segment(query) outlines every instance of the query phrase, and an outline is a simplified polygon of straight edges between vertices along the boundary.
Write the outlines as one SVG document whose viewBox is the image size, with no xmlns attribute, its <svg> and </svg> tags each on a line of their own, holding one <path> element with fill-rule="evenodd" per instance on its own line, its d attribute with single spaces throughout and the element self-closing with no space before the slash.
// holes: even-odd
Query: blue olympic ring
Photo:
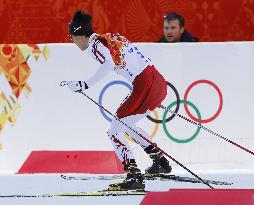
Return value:
<svg viewBox="0 0 254 205">
<path fill-rule="evenodd" d="M 102 99 L 105 92 L 110 86 L 119 84 L 122 85 L 123 85 L 131 90 L 132 88 L 132 86 L 126 82 L 122 81 L 113 81 L 107 84 L 106 85 L 102 90 L 99 96 L 99 104 L 102 105 Z M 112 122 L 112 119 L 106 115 L 105 111 L 100 107 L 100 109 L 99 107 L 101 113 L 106 120 L 110 122 Z"/>
</svg>

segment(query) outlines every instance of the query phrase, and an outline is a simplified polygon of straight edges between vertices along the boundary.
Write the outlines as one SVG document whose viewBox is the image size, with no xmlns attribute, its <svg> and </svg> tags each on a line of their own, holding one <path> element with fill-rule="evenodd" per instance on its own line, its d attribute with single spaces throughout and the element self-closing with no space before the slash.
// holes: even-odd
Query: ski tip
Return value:
<svg viewBox="0 0 254 205">
<path fill-rule="evenodd" d="M 66 180 L 71 180 L 69 179 L 71 178 L 66 175 L 61 174 L 60 176 L 62 176 L 60 177 Z"/>
</svg>

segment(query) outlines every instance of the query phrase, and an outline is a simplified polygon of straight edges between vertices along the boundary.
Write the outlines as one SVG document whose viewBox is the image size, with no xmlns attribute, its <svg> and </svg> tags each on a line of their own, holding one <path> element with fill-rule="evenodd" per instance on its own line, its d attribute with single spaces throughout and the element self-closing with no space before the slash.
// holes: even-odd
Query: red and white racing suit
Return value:
<svg viewBox="0 0 254 205">
<path fill-rule="evenodd" d="M 87 52 L 101 64 L 96 73 L 86 81 L 89 88 L 101 79 L 108 73 L 113 70 L 118 74 L 123 76 L 127 80 L 132 83 L 133 88 L 130 94 L 117 110 L 116 115 L 119 119 L 134 130 L 130 129 L 118 120 L 113 119 L 110 129 L 108 131 L 108 135 L 113 145 L 115 151 L 117 155 L 122 162 L 130 159 L 134 159 L 131 149 L 124 135 L 126 133 L 133 138 L 133 140 L 139 144 L 143 149 L 150 145 L 150 144 L 139 136 L 139 134 L 145 137 L 149 137 L 149 135 L 142 129 L 136 126 L 135 123 L 145 117 L 159 105 L 160 105 L 166 96 L 167 92 L 167 85 L 165 80 L 162 75 L 158 72 L 152 64 L 150 59 L 145 56 L 138 48 L 137 46 L 132 44 L 124 37 L 119 34 L 108 33 L 99 35 L 94 33 L 89 39 Z"/>
</svg>

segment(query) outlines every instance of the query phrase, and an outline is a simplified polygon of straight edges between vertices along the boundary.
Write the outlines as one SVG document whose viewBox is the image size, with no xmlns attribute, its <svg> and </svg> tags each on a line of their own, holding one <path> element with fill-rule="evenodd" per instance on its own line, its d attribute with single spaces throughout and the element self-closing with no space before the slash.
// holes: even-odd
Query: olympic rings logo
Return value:
<svg viewBox="0 0 254 205">
<path fill-rule="evenodd" d="M 165 133 L 169 139 L 177 143 L 186 143 L 190 142 L 196 138 L 200 131 L 201 127 L 197 127 L 197 129 L 194 134 L 190 137 L 185 139 L 179 139 L 173 136 L 168 130 L 166 124 L 174 118 L 178 112 L 180 107 L 180 104 L 184 104 L 184 108 L 186 112 L 190 119 L 201 124 L 204 123 L 208 123 L 216 119 L 219 115 L 222 109 L 223 105 L 223 97 L 221 92 L 219 88 L 216 84 L 211 81 L 207 80 L 197 80 L 189 85 L 186 90 L 184 94 L 184 99 L 180 100 L 179 94 L 176 88 L 171 83 L 167 82 L 168 87 L 173 90 L 177 101 L 172 102 L 166 109 L 163 114 L 162 120 L 158 119 L 158 114 L 155 108 L 154 112 L 153 110 L 154 118 L 149 115 L 147 117 L 149 120 L 155 123 L 155 127 L 150 135 L 152 139 L 155 136 L 158 129 L 159 124 L 162 124 Z M 219 97 L 219 106 L 215 114 L 207 119 L 202 119 L 200 112 L 196 106 L 191 102 L 187 99 L 191 89 L 192 89 L 199 84 L 207 84 L 213 87 L 216 91 Z M 124 81 L 111 81 L 104 86 L 99 96 L 99 104 L 102 105 L 102 100 L 105 93 L 107 89 L 114 85 L 121 85 L 126 87 L 130 90 L 132 89 L 131 85 L 130 85 Z M 112 120 L 105 112 L 102 108 L 99 108 L 102 115 L 107 121 L 112 122 Z M 188 106 L 192 107 L 196 113 L 197 117 L 196 117 L 190 113 Z M 174 112 L 171 116 L 167 117 L 168 111 L 175 106 Z M 130 136 L 126 136 L 128 140 L 132 141 Z"/>
</svg>

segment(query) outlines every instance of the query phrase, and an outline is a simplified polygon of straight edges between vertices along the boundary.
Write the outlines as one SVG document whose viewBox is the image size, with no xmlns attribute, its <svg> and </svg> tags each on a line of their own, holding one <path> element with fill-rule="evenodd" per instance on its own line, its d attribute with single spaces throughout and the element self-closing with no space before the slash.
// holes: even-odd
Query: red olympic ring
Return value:
<svg viewBox="0 0 254 205">
<path fill-rule="evenodd" d="M 216 113 L 211 117 L 207 119 L 199 119 L 192 115 L 188 109 L 188 107 L 185 103 L 184 106 L 185 110 L 191 119 L 197 122 L 202 123 L 207 123 L 215 119 L 220 113 L 222 109 L 223 101 L 222 93 L 221 92 L 218 86 L 212 82 L 208 80 L 198 80 L 196 81 L 195 81 L 191 84 L 190 85 L 187 89 L 184 95 L 184 100 L 187 100 L 187 97 L 191 89 L 192 88 L 196 85 L 201 83 L 205 83 L 211 85 L 217 92 L 218 93 L 220 102 L 219 103 L 219 107 Z"/>
</svg>

